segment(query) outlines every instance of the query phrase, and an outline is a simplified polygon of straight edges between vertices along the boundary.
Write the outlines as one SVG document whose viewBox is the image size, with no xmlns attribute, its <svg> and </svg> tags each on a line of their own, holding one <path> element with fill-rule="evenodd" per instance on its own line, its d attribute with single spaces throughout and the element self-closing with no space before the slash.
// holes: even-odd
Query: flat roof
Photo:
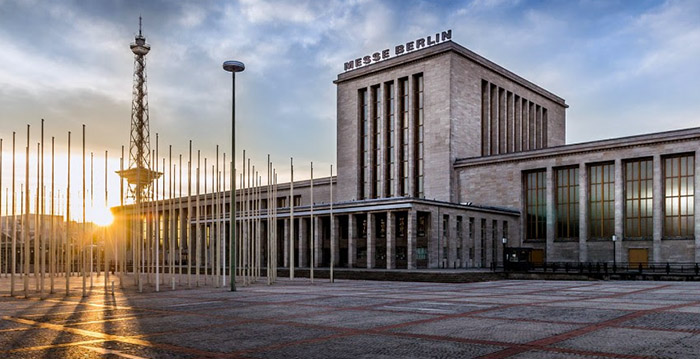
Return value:
<svg viewBox="0 0 700 359">
<path fill-rule="evenodd" d="M 417 50 L 385 60 L 351 70 L 338 74 L 338 78 L 332 82 L 337 84 L 373 74 L 377 72 L 393 68 L 430 57 L 449 52 L 453 52 L 502 76 L 528 89 L 565 107 L 569 107 L 567 106 L 564 99 L 495 63 L 449 39 L 448 41 L 432 46 Z"/>
<path fill-rule="evenodd" d="M 657 144 L 662 143 L 685 141 L 700 140 L 700 127 L 694 128 L 675 130 L 607 139 L 557 146 L 534 150 L 496 155 L 456 159 L 452 167 L 459 168 L 489 165 L 510 162 L 526 161 L 547 158 L 578 154 L 582 153 L 608 151 L 623 148 Z"/>
</svg>

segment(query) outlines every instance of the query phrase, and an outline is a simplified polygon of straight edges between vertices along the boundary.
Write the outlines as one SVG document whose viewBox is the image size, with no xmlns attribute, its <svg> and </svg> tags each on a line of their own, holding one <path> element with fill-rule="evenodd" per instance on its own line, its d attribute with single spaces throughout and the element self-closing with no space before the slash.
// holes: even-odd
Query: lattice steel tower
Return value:
<svg viewBox="0 0 700 359">
<path fill-rule="evenodd" d="M 131 50 L 134 54 L 134 65 L 130 139 L 129 162 L 128 169 L 117 172 L 129 183 L 129 196 L 133 198 L 137 205 L 151 198 L 153 181 L 162 174 L 152 170 L 151 161 L 149 118 L 146 77 L 146 64 L 145 57 L 151 49 L 142 33 L 142 20 L 139 16 L 139 32 L 134 41 L 130 46 Z"/>
</svg>

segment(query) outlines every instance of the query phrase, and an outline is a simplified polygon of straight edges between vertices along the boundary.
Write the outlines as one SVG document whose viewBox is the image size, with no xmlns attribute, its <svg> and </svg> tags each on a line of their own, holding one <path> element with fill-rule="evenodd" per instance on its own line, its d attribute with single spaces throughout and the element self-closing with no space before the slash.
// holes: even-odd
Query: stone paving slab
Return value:
<svg viewBox="0 0 700 359">
<path fill-rule="evenodd" d="M 216 352 L 231 352 L 264 347 L 280 343 L 309 339 L 329 335 L 335 333 L 326 329 L 305 328 L 263 323 L 256 323 L 214 328 L 207 330 L 198 330 L 190 332 L 149 337 L 149 341 L 172 344 L 205 351 Z"/>
<path fill-rule="evenodd" d="M 523 322 L 507 320 L 486 319 L 466 317 L 464 318 L 453 318 L 396 329 L 396 332 L 416 334 L 433 335 L 458 338 L 496 341 L 510 343 L 524 343 L 577 329 L 580 325 Z"/>
<path fill-rule="evenodd" d="M 271 359 L 308 358 L 370 359 L 381 358 L 403 358 L 407 359 L 440 358 L 474 358 L 500 350 L 502 347 L 465 343 L 414 338 L 391 337 L 376 335 L 361 335 L 352 337 L 344 337 L 328 341 L 287 347 L 277 350 L 265 351 L 248 355 L 253 357 Z"/>
<path fill-rule="evenodd" d="M 476 316 L 494 318 L 532 320 L 572 323 L 580 324 L 589 323 L 595 323 L 612 319 L 628 314 L 624 311 L 604 309 L 592 309 L 588 308 L 572 310 L 572 308 L 554 307 L 526 306 L 528 307 L 519 306 L 502 309 L 494 310 L 476 314 Z"/>
<path fill-rule="evenodd" d="M 587 359 L 610 358 L 644 359 L 665 358 L 696 358 L 700 352 L 700 282 L 522 281 L 512 280 L 472 283 L 419 283 L 340 280 L 333 284 L 318 279 L 313 285 L 306 279 L 282 279 L 269 287 L 264 280 L 231 292 L 224 288 L 184 288 L 157 293 L 147 285 L 141 294 L 133 288 L 117 288 L 113 296 L 97 287 L 86 297 L 80 297 L 79 286 L 67 297 L 57 294 L 39 301 L 37 292 L 32 299 L 2 297 L 6 284 L 0 277 L 0 358 L 220 358 L 470 358 L 486 356 L 496 358 L 572 358 Z"/>
<path fill-rule="evenodd" d="M 394 313 L 365 310 L 354 310 L 350 311 L 336 311 L 318 314 L 314 314 L 289 320 L 294 322 L 324 326 L 347 328 L 366 329 L 389 325 L 421 320 L 435 317 L 434 315 L 410 313 Z"/>
<path fill-rule="evenodd" d="M 700 345 L 700 335 L 688 333 L 620 328 L 607 328 L 564 341 L 555 345 L 557 347 L 584 350 L 588 348 L 595 348 L 599 351 L 622 354 L 651 356 L 664 358 L 685 359 L 698 358 Z"/>
<path fill-rule="evenodd" d="M 632 319 L 624 323 L 625 326 L 642 327 L 651 328 L 668 329 L 696 331 L 700 332 L 700 313 L 689 313 L 667 312 L 655 312 Z"/>
</svg>

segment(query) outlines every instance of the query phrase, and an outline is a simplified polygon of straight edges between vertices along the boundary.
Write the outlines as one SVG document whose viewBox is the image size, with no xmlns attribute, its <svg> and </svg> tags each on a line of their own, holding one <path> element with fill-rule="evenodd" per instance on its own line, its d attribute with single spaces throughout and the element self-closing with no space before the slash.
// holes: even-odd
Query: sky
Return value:
<svg viewBox="0 0 700 359">
<path fill-rule="evenodd" d="M 700 126 L 700 1 L 529 1 L 507 0 L 424 1 L 414 0 L 380 1 L 295 1 L 261 0 L 217 1 L 66 1 L 0 0 L 0 136 L 3 140 L 3 192 L 10 184 L 12 130 L 17 132 L 17 153 L 24 153 L 27 123 L 31 125 L 32 154 L 36 152 L 41 118 L 46 120 L 47 157 L 51 135 L 56 137 L 57 167 L 65 168 L 67 132 L 72 131 L 72 186 L 81 186 L 81 124 L 86 124 L 86 151 L 95 153 L 93 196 L 104 203 L 104 151 L 109 151 L 109 204 L 118 204 L 118 178 L 111 173 L 119 167 L 120 146 L 128 146 L 132 88 L 133 55 L 128 48 L 138 30 L 138 17 L 143 16 L 143 33 L 152 49 L 147 58 L 147 68 L 152 148 L 159 133 L 161 157 L 172 144 L 174 156 L 187 155 L 188 141 L 212 161 L 217 143 L 223 152 L 230 152 L 231 76 L 220 68 L 224 60 L 244 61 L 247 69 L 236 76 L 237 150 L 245 149 L 259 167 L 265 167 L 267 153 L 277 166 L 280 181 L 289 180 L 289 158 L 295 157 L 295 179 L 308 177 L 309 162 L 314 161 L 315 177 L 326 176 L 335 160 L 335 79 L 343 70 L 344 61 L 451 28 L 453 40 L 567 100 L 567 143 L 571 143 Z M 65 189 L 66 173 L 59 173 L 58 188 Z M 17 182 L 24 182 L 24 167 L 18 165 Z"/>
</svg>

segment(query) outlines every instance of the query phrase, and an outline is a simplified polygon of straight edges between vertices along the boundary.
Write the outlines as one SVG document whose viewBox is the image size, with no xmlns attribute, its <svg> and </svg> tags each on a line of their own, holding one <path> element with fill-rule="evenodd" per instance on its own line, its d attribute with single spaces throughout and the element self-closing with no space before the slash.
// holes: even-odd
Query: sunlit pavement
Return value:
<svg viewBox="0 0 700 359">
<path fill-rule="evenodd" d="M 82 279 L 74 278 L 71 297 L 61 293 L 39 300 L 35 292 L 29 299 L 0 297 L 0 358 L 200 358 L 204 357 L 269 358 L 471 358 L 697 358 L 700 354 L 700 283 L 642 282 L 505 281 L 461 284 L 354 281 L 338 281 L 333 284 L 318 279 L 312 286 L 308 279 L 282 280 L 270 287 L 262 283 L 239 288 L 237 292 L 208 287 L 155 293 L 151 285 L 146 285 L 142 294 L 116 285 L 112 295 L 110 282 L 105 293 L 103 279 L 95 277 L 93 289 L 86 298 L 81 296 Z M 5 294 L 9 279 L 0 277 L 0 288 Z M 18 280 L 18 295 L 22 295 L 22 281 Z"/>
</svg>

